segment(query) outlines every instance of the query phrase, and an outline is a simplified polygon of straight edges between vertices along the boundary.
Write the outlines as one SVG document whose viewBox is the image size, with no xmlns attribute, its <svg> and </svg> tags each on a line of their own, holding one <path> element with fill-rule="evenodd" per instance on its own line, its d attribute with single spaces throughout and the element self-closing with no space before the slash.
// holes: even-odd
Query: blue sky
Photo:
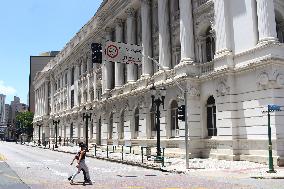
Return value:
<svg viewBox="0 0 284 189">
<path fill-rule="evenodd" d="M 61 50 L 65 45 L 96 12 L 102 0 L 9 0 L 5 1 L 1 1 L 0 10 L 0 93 L 7 94 L 6 103 L 10 103 L 14 95 L 20 96 L 22 103 L 27 103 L 29 71 L 29 57 L 46 51 L 57 50 Z"/>
</svg>

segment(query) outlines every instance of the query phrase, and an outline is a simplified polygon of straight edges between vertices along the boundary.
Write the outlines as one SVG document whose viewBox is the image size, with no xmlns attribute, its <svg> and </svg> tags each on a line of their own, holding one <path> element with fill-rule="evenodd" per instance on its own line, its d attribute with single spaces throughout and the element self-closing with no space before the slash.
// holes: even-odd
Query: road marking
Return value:
<svg viewBox="0 0 284 189">
<path fill-rule="evenodd" d="M 5 155 L 0 154 L 0 161 L 4 161 L 8 159 L 4 156 Z"/>
<path fill-rule="evenodd" d="M 17 180 L 18 180 L 18 177 L 12 176 L 7 174 L 3 174 L 3 176 Z"/>
</svg>

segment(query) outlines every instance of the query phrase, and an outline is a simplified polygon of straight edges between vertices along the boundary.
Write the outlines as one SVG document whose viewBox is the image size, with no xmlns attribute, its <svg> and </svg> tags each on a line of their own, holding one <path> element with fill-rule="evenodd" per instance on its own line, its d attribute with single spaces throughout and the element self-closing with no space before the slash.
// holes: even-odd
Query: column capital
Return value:
<svg viewBox="0 0 284 189">
<path fill-rule="evenodd" d="M 119 18 L 116 18 L 114 22 L 117 27 L 123 27 L 123 20 Z"/>
<path fill-rule="evenodd" d="M 128 16 L 129 17 L 134 17 L 135 15 L 135 9 L 133 8 L 128 8 L 125 12 Z"/>
<path fill-rule="evenodd" d="M 149 0 L 140 0 L 141 2 L 141 3 L 149 5 L 151 4 L 151 1 Z"/>
</svg>

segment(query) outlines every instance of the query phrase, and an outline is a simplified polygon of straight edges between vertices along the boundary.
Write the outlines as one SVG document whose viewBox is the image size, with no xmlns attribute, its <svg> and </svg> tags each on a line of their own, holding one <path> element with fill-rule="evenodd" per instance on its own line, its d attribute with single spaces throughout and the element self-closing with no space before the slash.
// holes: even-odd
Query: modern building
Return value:
<svg viewBox="0 0 284 189">
<path fill-rule="evenodd" d="M 103 3 L 95 15 L 47 65 L 34 79 L 35 95 L 34 139 L 38 140 L 39 129 L 41 125 L 40 135 L 46 140 L 54 141 L 55 131 L 53 120 L 59 120 L 58 135 L 65 139 L 85 140 L 87 128 L 89 141 L 102 145 L 156 146 L 157 129 L 155 122 L 155 109 L 153 109 L 150 89 L 153 85 L 157 88 L 166 87 L 164 106 L 161 106 L 160 130 L 161 146 L 168 148 L 174 148 L 179 152 L 185 153 L 185 122 L 178 120 L 177 108 L 185 103 L 182 94 L 177 86 L 176 81 L 187 91 L 187 122 L 189 126 L 189 157 L 209 157 L 232 160 L 248 160 L 258 162 L 266 162 L 268 157 L 267 122 L 267 113 L 263 113 L 270 104 L 284 105 L 284 2 L 280 0 L 240 0 L 234 1 L 218 0 L 109 0 Z M 95 42 L 103 44 L 108 40 L 143 46 L 143 56 L 142 65 L 126 64 L 105 61 L 101 64 L 92 64 L 91 55 L 91 44 Z M 279 165 L 284 165 L 284 120 L 282 112 L 272 112 L 271 117 L 273 158 Z M 92 123 L 86 127 L 81 115 L 86 111 L 92 113 Z M 148 56 L 157 60 L 166 71 L 163 71 L 155 66 Z"/>
<path fill-rule="evenodd" d="M 47 64 L 50 60 L 54 58 L 58 53 L 58 51 L 51 51 L 49 52 L 44 52 L 37 56 L 30 56 L 30 68 L 29 85 L 29 89 L 28 100 L 29 110 L 33 112 L 34 112 L 34 87 L 32 83 L 35 77 L 37 72 L 41 71 Z"/>
<path fill-rule="evenodd" d="M 11 101 L 10 105 L 6 106 L 5 109 L 10 111 L 9 112 L 8 115 L 9 115 L 7 123 L 8 137 L 10 139 L 14 139 L 15 135 L 15 131 L 17 127 L 16 117 L 19 113 L 23 112 L 28 111 L 28 106 L 25 104 L 20 102 L 20 98 L 15 96 L 14 95 L 14 99 L 15 100 Z"/>
<path fill-rule="evenodd" d="M 6 96 L 2 94 L 0 94 L 0 126 L 4 126 L 5 124 L 5 100 Z"/>
</svg>

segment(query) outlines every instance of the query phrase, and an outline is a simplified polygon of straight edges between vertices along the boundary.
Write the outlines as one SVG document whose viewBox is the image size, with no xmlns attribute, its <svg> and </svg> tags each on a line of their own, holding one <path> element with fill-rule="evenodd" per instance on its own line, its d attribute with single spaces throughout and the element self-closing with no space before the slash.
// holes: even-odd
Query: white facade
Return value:
<svg viewBox="0 0 284 189">
<path fill-rule="evenodd" d="M 2 94 L 0 94 L 0 125 L 5 125 L 5 100 L 6 96 Z"/>
<path fill-rule="evenodd" d="M 176 120 L 177 107 L 183 104 L 182 96 L 174 81 L 179 82 L 188 92 L 187 98 L 188 102 L 189 148 L 191 157 L 212 157 L 235 160 L 248 160 L 260 162 L 267 162 L 267 115 L 261 112 L 267 109 L 268 104 L 284 105 L 284 2 L 280 0 L 134 0 L 109 1 L 104 2 L 96 14 L 76 35 L 64 48 L 36 77 L 34 82 L 36 102 L 34 124 L 34 139 L 38 136 L 38 124 L 42 124 L 41 135 L 46 140 L 53 140 L 55 135 L 52 120 L 59 119 L 58 136 L 67 139 L 85 140 L 85 127 L 81 114 L 86 110 L 93 113 L 92 122 L 88 129 L 90 141 L 100 145 L 111 144 L 125 144 L 135 146 L 143 145 L 156 146 L 155 117 L 151 108 L 151 97 L 149 89 L 153 84 L 157 87 L 165 86 L 167 90 L 164 108 L 161 113 L 161 146 L 185 149 L 184 139 L 185 133 L 184 122 Z M 101 64 L 91 64 L 91 42 L 103 42 L 107 40 L 142 45 L 144 57 L 155 57 L 166 70 L 167 76 L 148 59 L 144 58 L 141 66 L 105 61 Z M 282 112 L 272 113 L 271 120 L 273 147 L 273 154 L 279 165 L 284 164 L 284 121 Z"/>
</svg>

